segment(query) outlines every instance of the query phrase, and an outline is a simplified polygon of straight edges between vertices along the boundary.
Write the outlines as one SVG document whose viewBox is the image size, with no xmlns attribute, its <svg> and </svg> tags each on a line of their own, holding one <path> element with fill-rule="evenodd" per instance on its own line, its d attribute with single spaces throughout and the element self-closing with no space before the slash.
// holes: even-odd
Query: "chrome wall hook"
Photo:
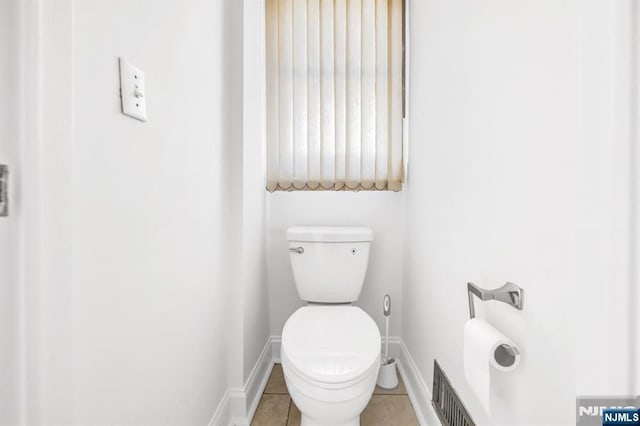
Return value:
<svg viewBox="0 0 640 426">
<path fill-rule="evenodd" d="M 508 282 L 499 288 L 491 290 L 483 289 L 471 282 L 467 284 L 468 290 L 468 294 L 470 318 L 475 318 L 475 311 L 473 295 L 477 296 L 481 301 L 492 300 L 496 300 L 510 305 L 519 310 L 523 310 L 524 294 L 524 290 L 512 282 Z"/>
</svg>

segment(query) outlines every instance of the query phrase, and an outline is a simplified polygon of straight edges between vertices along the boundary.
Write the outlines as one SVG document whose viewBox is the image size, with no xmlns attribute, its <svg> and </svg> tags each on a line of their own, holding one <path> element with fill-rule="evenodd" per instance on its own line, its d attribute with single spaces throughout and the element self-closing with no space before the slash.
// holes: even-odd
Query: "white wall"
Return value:
<svg viewBox="0 0 640 426">
<path fill-rule="evenodd" d="M 269 337 L 269 314 L 266 248 L 267 224 L 267 213 L 265 183 L 266 169 L 265 112 L 262 106 L 265 105 L 264 74 L 258 72 L 264 62 L 264 0 L 245 0 L 243 10 L 243 76 L 242 84 L 243 102 L 242 106 L 243 128 L 242 186 L 243 204 L 243 251 L 244 261 L 240 268 L 245 273 L 243 305 L 244 318 L 243 347 L 244 358 L 243 373 L 245 382 L 251 373 Z"/>
<path fill-rule="evenodd" d="M 230 2 L 230 10 L 234 16 L 244 24 L 233 29 L 229 59 L 239 64 L 243 71 L 230 76 L 234 87 L 227 96 L 228 107 L 243 120 L 237 132 L 230 136 L 226 148 L 230 154 L 231 164 L 229 168 L 230 186 L 230 205 L 227 210 L 229 243 L 226 248 L 229 258 L 231 273 L 229 281 L 231 294 L 232 312 L 228 320 L 229 384 L 231 390 L 237 393 L 248 391 L 239 407 L 233 402 L 234 416 L 248 415 L 254 400 L 259 397 L 254 389 L 244 389 L 255 370 L 262 371 L 269 366 L 256 364 L 269 338 L 268 325 L 269 321 L 266 270 L 266 201 L 264 187 L 264 113 L 261 106 L 264 102 L 264 93 L 261 80 L 256 75 L 257 63 L 263 60 L 262 28 L 264 24 L 260 18 L 263 5 L 260 0 L 247 0 L 243 2 Z M 234 419 L 241 423 L 245 419 Z M 266 358 L 264 363 L 271 360 Z"/>
<path fill-rule="evenodd" d="M 19 350 L 19 277 L 20 225 L 21 208 L 17 191 L 20 170 L 18 110 L 16 106 L 18 99 L 19 61 L 19 10 L 17 1 L 2 1 L 0 5 L 0 94 L 0 164 L 9 165 L 11 176 L 10 217 L 0 217 L 0 349 L 0 420 L 0 424 L 13 424 L 18 422 L 19 394 L 19 364 L 18 360 Z"/>
<path fill-rule="evenodd" d="M 629 291 L 628 237 L 629 223 L 629 140 L 619 110 L 621 89 L 613 77 L 621 72 L 613 41 L 616 18 L 611 2 L 457 1 L 411 1 L 411 39 L 410 162 L 408 176 L 406 274 L 404 293 L 403 337 L 427 384 L 431 382 L 434 357 L 443 367 L 478 424 L 571 424 L 574 420 L 576 393 L 628 393 L 629 350 L 624 336 L 628 336 L 629 305 L 625 298 Z M 467 280 L 491 289 L 511 280 L 527 291 L 524 312 L 496 303 L 477 304 L 478 316 L 489 321 L 521 346 L 523 357 L 519 369 L 509 375 L 493 374 L 494 416 L 490 420 L 466 384 L 462 363 L 464 322 L 468 319 Z"/>
<path fill-rule="evenodd" d="M 637 228 L 638 210 L 632 211 L 632 186 L 637 177 L 632 175 L 637 166 L 633 153 L 637 151 L 632 114 L 633 96 L 632 56 L 638 40 L 633 28 L 636 24 L 632 0 L 587 2 L 582 5 L 581 136 L 583 160 L 590 169 L 582 175 L 583 183 L 579 196 L 583 211 L 579 222 L 584 232 L 590 233 L 583 239 L 585 246 L 581 250 L 582 257 L 577 259 L 583 264 L 578 289 L 585 287 L 590 291 L 578 291 L 576 363 L 576 390 L 579 395 L 624 395 L 632 393 L 632 375 L 637 355 L 634 356 L 632 312 L 637 310 L 633 296 L 634 274 L 638 267 L 631 256 L 633 229 Z"/>
<path fill-rule="evenodd" d="M 230 281 L 229 223 L 232 189 L 230 144 L 239 142 L 241 119 L 229 103 L 239 80 L 232 78 L 240 72 L 238 57 L 231 52 L 242 45 L 232 36 L 242 24 L 230 1 L 106 1 L 76 0 L 73 12 L 73 354 L 73 419 L 77 423 L 207 424 L 227 387 L 229 381 L 227 339 L 229 315 L 235 308 L 229 297 L 235 283 Z M 120 114 L 117 59 L 121 55 L 146 72 L 148 123 L 142 123 Z"/>
<path fill-rule="evenodd" d="M 268 337 L 265 252 L 264 239 L 265 200 L 261 155 L 250 131 L 243 133 L 243 102 L 243 63 L 243 3 L 229 0 L 155 2 L 150 0 L 135 1 L 64 0 L 53 3 L 22 2 L 17 10 L 4 1 L 1 17 L 19 26 L 4 25 L 0 55 L 13 57 L 20 48 L 15 70 L 2 60 L 2 92 L 22 100 L 13 105 L 0 101 L 0 158 L 11 163 L 15 196 L 11 218 L 0 223 L 3 301 L 16 303 L 3 309 L 3 347 L 15 346 L 18 353 L 3 349 L 0 367 L 2 402 L 2 420 L 15 419 L 21 409 L 28 424 L 144 423 L 149 424 L 207 424 L 228 389 L 244 385 Z M 142 123 L 120 114 L 118 61 L 121 55 L 147 72 L 148 123 Z M 20 247 L 14 248 L 14 220 L 23 212 Z M 12 280 L 20 274 L 20 294 L 11 293 L 18 287 Z M 22 149 L 9 142 L 18 133 Z M 10 332 L 19 327 L 19 340 Z M 13 253 L 20 248 L 21 260 Z"/>
<path fill-rule="evenodd" d="M 640 7 L 634 2 L 631 15 L 633 20 L 632 53 L 632 70 L 631 74 L 635 90 L 633 94 L 635 110 L 632 110 L 631 118 L 633 133 L 632 132 L 633 161 L 636 166 L 633 171 L 632 178 L 633 199 L 632 212 L 636 213 L 632 215 L 634 239 L 632 263 L 634 266 L 632 288 L 632 297 L 629 301 L 636 306 L 640 306 L 640 225 L 637 212 L 640 212 L 640 176 L 640 168 L 636 165 L 640 164 L 640 127 L 637 123 L 640 123 L 640 78 L 637 73 L 640 68 L 640 42 L 638 38 L 640 34 Z M 640 312 L 636 309 L 632 309 L 632 330 L 635 334 L 631 337 L 635 342 L 635 347 L 632 352 L 635 363 L 633 370 L 635 375 L 633 393 L 640 394 Z"/>
<path fill-rule="evenodd" d="M 268 195 L 268 248 L 267 252 L 271 335 L 280 335 L 286 319 L 304 302 L 299 300 L 292 274 L 286 237 L 286 229 L 291 226 L 302 225 L 337 225 L 368 226 L 374 229 L 374 240 L 371 249 L 369 267 L 361 296 L 357 304 L 374 318 L 384 334 L 384 318 L 382 314 L 382 302 L 384 294 L 390 294 L 392 298 L 392 315 L 390 327 L 390 335 L 395 336 L 399 335 L 401 326 L 402 298 L 402 279 L 404 212 L 404 192 L 313 192 L 299 191 L 297 192 L 278 192 Z"/>
<path fill-rule="evenodd" d="M 263 6 L 259 0 L 248 0 L 244 2 L 229 2 L 229 10 L 234 20 L 242 21 L 243 25 L 232 28 L 231 39 L 228 46 L 229 52 L 227 59 L 239 65 L 243 71 L 230 76 L 232 87 L 227 94 L 227 108 L 241 119 L 241 126 L 225 139 L 229 142 L 225 146 L 231 160 L 228 169 L 230 183 L 230 203 L 226 210 L 228 219 L 228 243 L 226 249 L 230 270 L 229 280 L 231 311 L 227 321 L 228 329 L 229 385 L 234 394 L 244 396 L 231 404 L 234 417 L 242 417 L 249 414 L 253 401 L 259 398 L 255 388 L 245 388 L 253 373 L 265 370 L 269 366 L 257 364 L 269 337 L 265 243 L 266 203 L 264 188 L 264 144 L 263 137 L 264 115 L 260 106 L 265 96 L 261 90 L 261 80 L 255 76 L 256 63 L 261 60 L 259 53 L 262 49 L 260 10 Z M 242 422 L 246 420 L 235 418 L 234 421 Z M 266 363 L 271 361 L 267 358 L 262 362 Z"/>
</svg>

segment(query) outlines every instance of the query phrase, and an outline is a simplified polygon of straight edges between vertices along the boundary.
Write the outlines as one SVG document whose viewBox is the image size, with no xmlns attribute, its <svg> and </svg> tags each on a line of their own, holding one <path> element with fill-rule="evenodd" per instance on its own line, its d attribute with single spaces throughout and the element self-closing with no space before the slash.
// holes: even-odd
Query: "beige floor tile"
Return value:
<svg viewBox="0 0 640 426">
<path fill-rule="evenodd" d="M 301 422 L 301 413 L 293 401 L 292 401 L 290 405 L 289 418 L 287 424 L 287 426 L 300 426 Z"/>
<path fill-rule="evenodd" d="M 285 382 L 283 374 L 282 365 L 278 363 L 274 365 L 269 379 L 265 388 L 264 393 L 269 394 L 288 394 L 288 391 Z"/>
<path fill-rule="evenodd" d="M 407 395 L 373 395 L 370 401 L 361 416 L 361 426 L 402 426 L 419 425 L 409 399 Z"/>
<path fill-rule="evenodd" d="M 263 394 L 256 411 L 255 415 L 251 424 L 253 426 L 286 426 L 289 412 L 289 407 L 291 400 L 288 395 L 268 394 Z"/>
<path fill-rule="evenodd" d="M 406 388 L 400 376 L 399 385 L 394 389 L 389 390 L 376 387 L 374 394 L 361 416 L 361 426 L 402 426 L 417 425 L 418 422 L 406 392 Z M 300 426 L 301 413 L 289 396 L 284 379 L 281 364 L 275 364 L 251 425 L 258 426 Z"/>
<path fill-rule="evenodd" d="M 408 397 L 403 395 L 374 395 L 365 410 L 361 416 L 361 426 L 405 426 L 418 425 L 418 422 Z M 292 400 L 290 407 L 289 416 L 287 426 L 300 426 L 301 413 Z"/>
<path fill-rule="evenodd" d="M 378 394 L 399 395 L 406 395 L 407 393 L 405 386 L 399 374 L 398 376 L 398 385 L 396 388 L 392 389 L 385 389 L 378 386 L 377 385 L 374 391 L 374 394 Z"/>
</svg>

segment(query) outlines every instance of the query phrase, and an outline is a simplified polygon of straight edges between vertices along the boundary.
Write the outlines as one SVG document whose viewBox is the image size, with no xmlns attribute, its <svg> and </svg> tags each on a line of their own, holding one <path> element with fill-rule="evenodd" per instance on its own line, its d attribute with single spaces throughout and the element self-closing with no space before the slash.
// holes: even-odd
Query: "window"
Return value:
<svg viewBox="0 0 640 426">
<path fill-rule="evenodd" d="M 401 190 L 403 179 L 402 121 L 403 113 L 403 0 L 266 0 L 267 158 L 267 190 Z"/>
</svg>

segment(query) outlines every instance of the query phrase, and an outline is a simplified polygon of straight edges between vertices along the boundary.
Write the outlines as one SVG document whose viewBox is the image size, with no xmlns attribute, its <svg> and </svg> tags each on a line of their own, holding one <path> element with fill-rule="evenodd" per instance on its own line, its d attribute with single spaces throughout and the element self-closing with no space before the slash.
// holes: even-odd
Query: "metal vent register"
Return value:
<svg viewBox="0 0 640 426">
<path fill-rule="evenodd" d="M 432 403 L 439 418 L 444 426 L 476 426 L 450 382 L 436 361 L 434 359 L 433 388 L 433 396 Z"/>
</svg>

